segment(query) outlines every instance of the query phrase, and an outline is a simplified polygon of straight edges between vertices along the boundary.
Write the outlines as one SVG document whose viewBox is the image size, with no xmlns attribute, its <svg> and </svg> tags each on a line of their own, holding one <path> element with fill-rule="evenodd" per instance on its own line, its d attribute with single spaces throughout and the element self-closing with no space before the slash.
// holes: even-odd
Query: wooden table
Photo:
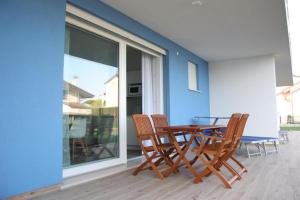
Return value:
<svg viewBox="0 0 300 200">
<path fill-rule="evenodd" d="M 226 128 L 226 126 L 208 125 L 179 125 L 181 126 L 176 126 L 158 127 L 163 130 L 168 132 L 172 143 L 173 143 L 179 156 L 170 169 L 163 173 L 165 177 L 169 176 L 172 173 L 177 171 L 179 167 L 181 161 L 183 161 L 186 166 L 191 173 L 197 178 L 198 174 L 194 167 L 193 167 L 191 162 L 186 158 L 186 154 L 187 152 L 194 140 L 197 141 L 194 135 L 196 133 L 201 133 L 206 130 L 217 130 L 222 128 Z M 181 132 L 184 134 L 190 134 L 191 136 L 187 142 L 185 148 L 181 149 L 174 133 L 179 133 L 177 132 Z"/>
<path fill-rule="evenodd" d="M 200 119 L 214 119 L 213 123 L 212 124 L 212 125 L 216 125 L 219 119 L 230 119 L 230 117 L 221 117 L 215 116 L 207 117 L 195 116 L 194 118 L 199 120 Z"/>
</svg>

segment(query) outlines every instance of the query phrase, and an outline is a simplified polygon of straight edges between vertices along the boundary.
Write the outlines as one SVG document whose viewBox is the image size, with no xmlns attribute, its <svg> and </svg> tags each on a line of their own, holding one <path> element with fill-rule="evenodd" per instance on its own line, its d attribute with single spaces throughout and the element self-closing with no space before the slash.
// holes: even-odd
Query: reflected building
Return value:
<svg viewBox="0 0 300 200">
<path fill-rule="evenodd" d="M 113 76 L 104 83 L 105 87 L 105 91 L 104 91 L 103 95 L 100 95 L 101 98 L 104 103 L 103 108 L 111 108 L 118 107 L 118 99 L 119 101 L 118 94 L 118 87 L 119 81 L 118 74 L 117 74 Z"/>
<path fill-rule="evenodd" d="M 78 79 L 76 76 L 76 81 L 72 84 L 66 81 L 64 81 L 64 92 L 63 107 L 63 111 L 64 115 L 90 115 L 92 114 L 92 110 L 90 106 L 90 105 L 83 103 L 82 100 L 92 98 L 94 97 L 94 95 L 78 87 Z"/>
</svg>

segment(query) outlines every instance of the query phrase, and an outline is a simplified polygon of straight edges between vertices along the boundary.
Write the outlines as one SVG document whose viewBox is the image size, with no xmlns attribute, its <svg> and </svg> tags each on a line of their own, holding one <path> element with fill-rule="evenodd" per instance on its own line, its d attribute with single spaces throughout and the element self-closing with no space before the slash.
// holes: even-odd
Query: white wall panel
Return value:
<svg viewBox="0 0 300 200">
<path fill-rule="evenodd" d="M 275 60 L 273 56 L 261 56 L 242 59 L 222 61 L 213 62 L 209 63 L 210 102 L 210 108 L 211 116 L 229 116 L 234 112 L 250 113 L 249 120 L 245 130 L 244 135 L 255 136 L 266 136 L 277 137 L 277 130 L 276 93 Z"/>
</svg>

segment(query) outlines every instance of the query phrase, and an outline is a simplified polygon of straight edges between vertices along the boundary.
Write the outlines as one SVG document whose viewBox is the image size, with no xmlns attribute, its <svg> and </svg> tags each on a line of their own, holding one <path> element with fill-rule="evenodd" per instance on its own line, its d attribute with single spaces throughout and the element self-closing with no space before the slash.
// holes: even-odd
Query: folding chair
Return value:
<svg viewBox="0 0 300 200">
<path fill-rule="evenodd" d="M 137 175 L 140 171 L 147 169 L 149 169 L 148 165 L 150 165 L 150 170 L 151 168 L 162 181 L 164 178 L 163 174 L 158 170 L 157 165 L 160 163 L 156 164 L 155 163 L 157 159 L 161 159 L 166 162 L 164 163 L 168 166 L 172 166 L 172 162 L 170 160 L 164 153 L 164 151 L 168 151 L 168 150 L 173 147 L 169 144 L 159 144 L 154 132 L 152 125 L 148 116 L 147 115 L 139 114 L 134 114 L 132 116 L 136 129 L 136 134 L 138 142 L 142 150 L 144 156 L 146 160 L 141 164 L 134 170 L 133 175 Z M 151 145 L 144 145 L 145 141 L 151 141 Z"/>
<path fill-rule="evenodd" d="M 227 152 L 227 153 L 223 155 L 220 159 L 220 160 L 215 166 L 215 168 L 220 169 L 222 165 L 227 165 L 227 166 L 232 168 L 232 169 L 236 174 L 229 182 L 233 183 L 236 179 L 240 179 L 242 174 L 246 172 L 247 172 L 247 170 L 233 155 L 240 144 L 242 135 L 243 135 L 244 129 L 246 125 L 247 119 L 248 121 L 249 114 L 242 114 L 242 115 L 237 125 L 234 136 L 233 141 L 230 148 Z M 240 169 L 238 172 L 227 163 L 227 162 L 229 159 L 233 161 L 237 164 Z"/>
<path fill-rule="evenodd" d="M 111 141 L 111 137 L 113 133 L 113 125 L 115 118 L 113 115 L 102 115 L 97 119 L 98 127 L 98 132 L 100 136 L 98 142 L 99 140 L 99 146 L 101 149 L 99 153 L 98 154 L 99 157 L 100 155 L 101 157 L 102 153 L 107 152 L 111 157 L 115 157 L 115 153 L 109 148 L 107 146 Z"/>
<path fill-rule="evenodd" d="M 193 151 L 203 163 L 207 167 L 194 179 L 194 183 L 199 183 L 203 177 L 211 173 L 215 174 L 223 183 L 226 188 L 231 188 L 231 182 L 224 177 L 219 169 L 218 164 L 222 158 L 222 156 L 226 155 L 230 150 L 233 140 L 236 128 L 240 118 L 241 114 L 237 113 L 233 113 L 228 123 L 223 137 L 213 136 L 206 136 L 202 134 L 194 134 L 200 145 L 192 149 L 192 153 Z M 236 172 L 231 169 L 233 168 L 225 163 L 224 166 L 233 176 L 236 176 Z M 206 143 L 209 139 L 210 143 Z M 199 137 L 201 139 L 199 142 Z"/>
<path fill-rule="evenodd" d="M 154 126 L 158 140 L 159 144 L 166 144 L 173 145 L 169 143 L 170 140 L 166 135 L 168 136 L 168 133 L 166 131 L 162 130 L 162 127 L 166 127 L 169 126 L 168 121 L 166 116 L 162 114 L 153 114 L 151 116 Z M 185 148 L 185 145 L 188 141 L 186 137 L 186 134 L 181 132 L 179 132 L 174 135 L 177 137 L 179 137 L 178 136 L 183 138 L 183 141 L 178 141 L 178 144 L 181 146 L 182 150 Z M 170 151 L 167 152 L 163 152 L 168 156 L 170 156 L 170 154 L 175 153 L 169 158 L 173 159 L 177 156 L 179 155 L 176 151 L 175 147 L 168 150 Z M 168 141 L 164 141 L 164 140 L 168 138 Z"/>
</svg>

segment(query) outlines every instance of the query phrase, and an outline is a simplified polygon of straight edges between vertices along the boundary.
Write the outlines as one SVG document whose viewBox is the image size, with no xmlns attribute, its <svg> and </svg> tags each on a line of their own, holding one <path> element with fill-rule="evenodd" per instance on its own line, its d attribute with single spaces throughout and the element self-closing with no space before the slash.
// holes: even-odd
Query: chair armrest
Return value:
<svg viewBox="0 0 300 200">
<path fill-rule="evenodd" d="M 221 137 L 219 136 L 224 136 L 224 133 L 220 132 L 212 132 L 209 134 L 218 136 Z"/>
<path fill-rule="evenodd" d="M 159 136 L 167 136 L 170 134 L 166 131 L 158 131 L 155 133 Z"/>
<path fill-rule="evenodd" d="M 223 141 L 227 139 L 221 137 L 215 136 L 205 136 L 205 139 L 218 140 L 222 140 Z"/>
<path fill-rule="evenodd" d="M 144 140 L 149 140 L 154 137 L 154 135 L 150 133 L 151 134 L 143 134 L 138 136 L 139 139 Z"/>
<path fill-rule="evenodd" d="M 196 133 L 198 134 L 194 134 L 193 137 L 198 141 L 199 145 L 199 153 L 203 153 L 202 152 L 206 145 L 211 141 L 214 143 L 218 141 L 225 141 L 226 144 L 226 139 L 221 137 L 215 136 L 209 136 L 202 134 Z M 201 141 L 199 141 L 198 137 L 201 137 Z"/>
</svg>

